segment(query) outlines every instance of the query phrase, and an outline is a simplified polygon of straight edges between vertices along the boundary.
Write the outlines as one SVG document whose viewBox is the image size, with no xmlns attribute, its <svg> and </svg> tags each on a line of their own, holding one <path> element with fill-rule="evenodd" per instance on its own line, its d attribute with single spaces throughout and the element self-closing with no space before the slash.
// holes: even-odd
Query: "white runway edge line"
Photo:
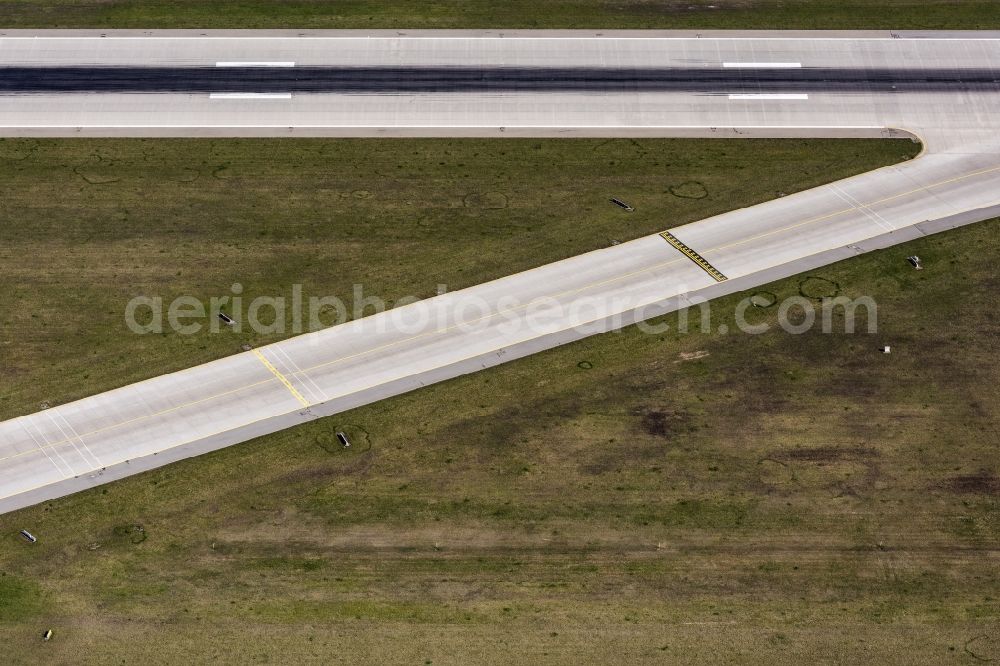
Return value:
<svg viewBox="0 0 1000 666">
<path fill-rule="evenodd" d="M 215 63 L 217 67 L 294 67 L 296 62 L 251 62 L 229 61 L 224 61 Z"/>
<path fill-rule="evenodd" d="M 292 93 L 260 93 L 238 92 L 230 92 L 228 93 L 210 93 L 210 99 L 292 99 Z"/>
<path fill-rule="evenodd" d="M 795 62 L 749 62 L 745 63 L 741 62 L 723 62 L 723 68 L 742 68 L 765 69 L 772 68 L 776 69 L 785 68 L 802 68 L 801 63 Z"/>
<path fill-rule="evenodd" d="M 758 94 L 731 94 L 728 96 L 730 100 L 808 100 L 808 94 L 782 94 L 760 93 Z"/>
</svg>

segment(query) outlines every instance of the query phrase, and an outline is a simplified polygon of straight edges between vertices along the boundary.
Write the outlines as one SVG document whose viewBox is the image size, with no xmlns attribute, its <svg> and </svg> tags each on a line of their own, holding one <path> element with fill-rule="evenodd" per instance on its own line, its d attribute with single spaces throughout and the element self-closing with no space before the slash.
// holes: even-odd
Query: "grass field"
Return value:
<svg viewBox="0 0 1000 666">
<path fill-rule="evenodd" d="M 217 661 L 248 663 L 669 663 L 700 662 L 973 664 L 1000 657 L 998 418 L 1000 414 L 999 320 L 994 307 L 999 220 L 859 258 L 764 287 L 780 297 L 798 294 L 809 277 L 828 279 L 844 296 L 872 295 L 878 302 L 879 334 L 642 334 L 633 329 L 588 340 L 0 518 L 0 643 L 10 663 Z M 249 290 L 281 289 L 300 275 L 335 293 L 356 280 L 388 293 L 420 292 L 441 281 L 458 286 L 901 159 L 914 149 L 901 142 L 502 141 L 286 142 L 216 142 L 197 152 L 185 141 L 5 142 L 1 201 L 3 401 L 9 416 L 65 393 L 83 393 L 233 350 L 233 339 L 151 339 L 122 335 L 119 312 L 130 293 L 151 289 L 209 294 L 228 287 L 237 265 Z M 469 208 L 469 193 L 505 194 L 507 209 Z M 669 186 L 701 181 L 710 195 L 701 200 L 672 197 Z M 713 303 L 713 324 L 730 323 L 736 296 Z M 617 194 L 638 204 L 632 217 L 608 207 L 606 198 Z M 348 451 L 330 444 L 336 429 L 351 431 L 356 444 Z M 41 538 L 30 546 L 15 533 L 26 526 Z M 926 269 L 914 272 L 903 259 L 916 252 Z"/>
<path fill-rule="evenodd" d="M 121 0 L 0 0 L 3 28 L 284 28 L 423 29 L 438 28 L 752 29 L 996 29 L 1000 24 L 1000 6 L 991 0 L 547 0 L 540 2 L 525 0 L 405 0 L 341 0 L 333 3 L 323 0 L 224 0 L 216 3 L 203 0 L 151 0 L 140 2 Z"/>
</svg>

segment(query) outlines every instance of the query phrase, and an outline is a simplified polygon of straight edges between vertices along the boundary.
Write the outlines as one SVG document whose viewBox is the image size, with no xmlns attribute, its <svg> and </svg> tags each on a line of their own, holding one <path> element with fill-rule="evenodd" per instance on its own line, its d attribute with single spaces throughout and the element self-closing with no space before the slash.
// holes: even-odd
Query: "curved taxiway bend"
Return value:
<svg viewBox="0 0 1000 666">
<path fill-rule="evenodd" d="M 920 137 L 926 149 L 919 159 L 673 229 L 668 234 L 646 237 L 422 302 L 0 423 L 0 511 L 13 510 L 522 356 L 604 330 L 938 231 L 1000 215 L 1000 87 L 982 79 L 982 72 L 1000 72 L 1000 33 L 889 33 L 429 32 L 402 34 L 394 32 L 5 32 L 0 33 L 0 79 L 4 68 L 93 67 L 203 68 L 208 67 L 418 67 L 670 69 L 743 70 L 748 82 L 736 90 L 482 90 L 414 92 L 204 92 L 3 92 L 0 96 L 0 135 L 12 136 L 517 136 Z M 908 71 L 947 71 L 955 84 L 896 90 L 880 85 L 811 82 L 806 89 L 772 91 L 761 71 L 780 67 L 889 72 L 906 82 Z M 975 86 L 962 84 L 964 71 L 977 76 Z"/>
</svg>

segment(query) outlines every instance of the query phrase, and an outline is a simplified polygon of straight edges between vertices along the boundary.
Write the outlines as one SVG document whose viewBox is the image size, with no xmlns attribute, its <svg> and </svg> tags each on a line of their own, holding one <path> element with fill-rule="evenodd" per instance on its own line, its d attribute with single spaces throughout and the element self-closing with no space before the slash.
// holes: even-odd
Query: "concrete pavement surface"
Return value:
<svg viewBox="0 0 1000 666">
<path fill-rule="evenodd" d="M 179 92 L 32 92 L 17 88 L 0 95 L 0 133 L 11 136 L 743 136 L 920 137 L 926 150 L 915 160 L 553 264 L 0 423 L 0 511 L 7 511 L 238 442 L 650 317 L 869 251 L 1000 214 L 1000 91 L 983 73 L 1000 71 L 1000 33 L 503 33 L 181 33 L 6 32 L 0 35 L 0 82 L 5 68 L 68 67 L 97 71 L 154 67 L 187 72 L 209 68 L 266 69 L 293 71 L 297 68 L 464 68 L 468 71 L 582 68 L 596 72 L 681 70 L 690 84 L 702 70 L 720 84 L 719 89 L 647 90 L 597 86 L 571 91 L 555 88 L 411 92 L 403 86 L 381 92 L 339 93 L 276 89 Z M 947 85 L 889 89 L 872 81 L 872 72 L 889 72 L 893 81 L 947 79 Z M 813 73 L 775 75 L 776 71 L 802 69 Z M 817 75 L 823 70 L 840 72 L 838 79 Z M 775 81 L 797 81 L 794 92 Z"/>
</svg>

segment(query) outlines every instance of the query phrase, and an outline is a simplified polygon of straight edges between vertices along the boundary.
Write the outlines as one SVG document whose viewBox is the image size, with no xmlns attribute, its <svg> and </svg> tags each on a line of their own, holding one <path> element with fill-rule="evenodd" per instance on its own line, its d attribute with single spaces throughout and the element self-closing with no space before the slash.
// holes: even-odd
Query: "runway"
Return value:
<svg viewBox="0 0 1000 666">
<path fill-rule="evenodd" d="M 629 93 L 672 92 L 717 95 L 748 93 L 890 93 L 925 92 L 936 93 L 995 92 L 1000 90 L 1000 72 L 982 68 L 903 68 L 891 69 L 818 67 L 814 68 L 761 66 L 707 68 L 529 67 L 456 66 L 436 67 L 296 67 L 290 62 L 287 66 L 235 65 L 208 67 L 61 66 L 39 67 L 0 67 L 0 94 L 33 93 L 210 93 L 217 92 L 373 94 L 390 95 L 422 93 L 545 93 L 558 92 Z"/>
<path fill-rule="evenodd" d="M 480 34 L 308 33 L 32 34 L 0 34 L 0 102 L 0 133 L 13 136 L 774 136 L 920 137 L 926 151 L 916 160 L 684 226 L 626 243 L 185 370 L 0 423 L 0 510 L 9 511 L 500 363 L 580 338 L 887 246 L 1000 215 L 1000 97 L 1000 33 L 933 34 L 545 33 Z M 7 75 L 41 67 L 53 76 Z"/>
</svg>

